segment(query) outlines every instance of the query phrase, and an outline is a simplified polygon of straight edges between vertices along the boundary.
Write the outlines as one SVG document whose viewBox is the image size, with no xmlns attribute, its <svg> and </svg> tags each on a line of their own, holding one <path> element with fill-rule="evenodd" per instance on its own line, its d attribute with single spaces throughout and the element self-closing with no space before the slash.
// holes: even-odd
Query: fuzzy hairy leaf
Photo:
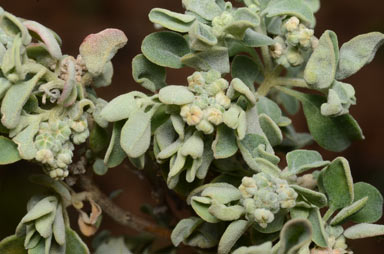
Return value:
<svg viewBox="0 0 384 254">
<path fill-rule="evenodd" d="M 312 238 L 312 228 L 310 223 L 308 220 L 300 219 L 295 219 L 287 222 L 281 231 L 280 236 L 281 241 L 280 246 L 278 253 L 281 254 L 293 254 L 297 252 L 300 248 L 310 242 Z"/>
<path fill-rule="evenodd" d="M 218 247 L 218 254 L 226 254 L 230 253 L 231 250 L 239 238 L 243 235 L 250 225 L 248 221 L 244 220 L 239 220 L 232 222 L 227 228 L 221 238 Z"/>
<path fill-rule="evenodd" d="M 17 149 L 17 145 L 9 139 L 3 136 L 0 136 L 0 151 L 1 149 L 0 158 L 0 165 L 12 164 L 20 160 L 21 158 Z"/>
<path fill-rule="evenodd" d="M 192 15 L 182 14 L 170 11 L 165 9 L 159 8 L 155 8 L 150 11 L 149 16 L 150 21 L 156 24 L 158 24 L 168 29 L 178 32 L 185 33 L 189 31 L 190 27 L 196 18 L 196 17 Z"/>
<path fill-rule="evenodd" d="M 2 240 L 0 243 L 0 253 L 5 254 L 27 254 L 27 250 L 24 247 L 24 238 L 14 235 L 2 239 Z"/>
<path fill-rule="evenodd" d="M 361 223 L 363 224 L 358 224 L 353 226 L 349 228 L 344 231 L 344 236 L 348 239 L 359 239 L 371 237 L 380 236 L 384 235 L 384 225 L 380 225 L 365 223 Z"/>
<path fill-rule="evenodd" d="M 328 236 L 325 230 L 324 222 L 323 221 L 320 212 L 321 211 L 317 208 L 312 208 L 309 215 L 308 219 L 311 223 L 312 227 L 312 233 L 313 231 L 312 238 L 313 242 L 315 242 L 317 246 L 324 247 L 324 248 L 328 246 Z"/>
<path fill-rule="evenodd" d="M 132 63 L 132 74 L 135 81 L 145 88 L 153 92 L 157 91 L 166 85 L 166 73 L 165 68 L 157 65 L 151 62 L 144 56 L 144 55 L 140 54 L 133 58 Z"/>
</svg>

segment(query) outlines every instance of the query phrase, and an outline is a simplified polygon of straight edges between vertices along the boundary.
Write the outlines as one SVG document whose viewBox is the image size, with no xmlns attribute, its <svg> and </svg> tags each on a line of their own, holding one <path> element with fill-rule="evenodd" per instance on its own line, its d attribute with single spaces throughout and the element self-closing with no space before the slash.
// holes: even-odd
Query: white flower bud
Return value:
<svg viewBox="0 0 384 254">
<path fill-rule="evenodd" d="M 284 25 L 285 29 L 290 32 L 294 31 L 295 30 L 299 27 L 300 21 L 297 17 L 290 17 L 292 18 L 288 19 Z"/>
<path fill-rule="evenodd" d="M 206 120 L 201 120 L 199 124 L 197 126 L 196 124 L 196 129 L 201 131 L 205 134 L 212 134 L 214 132 L 214 128 L 212 124 Z"/>
<path fill-rule="evenodd" d="M 231 101 L 229 97 L 225 95 L 223 91 L 220 91 L 220 92 L 216 94 L 215 99 L 218 104 L 222 106 L 226 109 L 228 109 L 230 106 L 231 105 Z"/>
<path fill-rule="evenodd" d="M 194 105 L 184 105 L 181 109 L 180 114 L 183 118 L 186 123 L 191 126 L 199 124 L 203 117 L 203 112 L 198 106 Z"/>
<path fill-rule="evenodd" d="M 255 220 L 262 228 L 266 228 L 268 224 L 272 222 L 274 219 L 274 214 L 270 211 L 266 209 L 262 208 L 258 208 L 260 209 L 256 209 L 254 213 Z"/>
<path fill-rule="evenodd" d="M 45 164 L 52 163 L 53 163 L 54 157 L 54 156 L 51 150 L 47 149 L 42 149 L 37 152 L 35 158 L 36 160 L 41 162 Z"/>
<path fill-rule="evenodd" d="M 207 120 L 215 125 L 218 125 L 222 123 L 223 121 L 223 114 L 219 109 L 215 108 L 209 108 L 204 112 Z"/>
</svg>

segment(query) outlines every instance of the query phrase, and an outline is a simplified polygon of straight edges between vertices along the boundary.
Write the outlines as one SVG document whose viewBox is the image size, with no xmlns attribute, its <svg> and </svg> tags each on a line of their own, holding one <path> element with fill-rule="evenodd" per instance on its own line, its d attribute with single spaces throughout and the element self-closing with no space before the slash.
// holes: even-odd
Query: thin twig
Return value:
<svg viewBox="0 0 384 254">
<path fill-rule="evenodd" d="M 94 201 L 99 204 L 103 211 L 108 215 L 116 222 L 120 224 L 141 232 L 149 232 L 154 234 L 159 237 L 169 239 L 171 232 L 169 229 L 161 227 L 157 225 L 142 218 L 138 217 L 130 212 L 123 209 L 118 206 L 101 191 L 96 185 L 91 177 L 86 175 L 81 175 L 83 176 L 79 176 L 79 184 L 85 191 L 89 192 Z"/>
</svg>

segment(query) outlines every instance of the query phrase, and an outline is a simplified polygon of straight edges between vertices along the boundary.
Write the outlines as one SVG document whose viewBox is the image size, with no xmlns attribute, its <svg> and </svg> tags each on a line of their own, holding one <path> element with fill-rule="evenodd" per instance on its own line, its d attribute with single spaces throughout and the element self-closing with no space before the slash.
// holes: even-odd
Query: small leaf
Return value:
<svg viewBox="0 0 384 254">
<path fill-rule="evenodd" d="M 226 204 L 230 203 L 234 201 L 237 201 L 241 199 L 241 194 L 237 187 L 232 186 L 234 185 L 222 183 L 222 185 L 220 186 L 209 186 L 204 189 L 201 194 L 202 197 L 208 197 L 213 200 L 221 204 Z"/>
<path fill-rule="evenodd" d="M 368 199 L 368 197 L 365 197 L 361 199 L 356 201 L 349 206 L 345 207 L 331 220 L 330 225 L 334 226 L 341 223 L 347 219 L 349 220 L 349 217 L 359 211 L 363 208 L 364 208 L 367 203 Z"/>
<path fill-rule="evenodd" d="M 103 71 L 105 66 L 113 57 L 120 48 L 124 47 L 128 40 L 124 33 L 120 30 L 116 29 L 106 29 L 96 34 L 91 34 L 86 37 L 80 46 L 79 52 L 82 57 L 86 65 L 88 70 L 92 75 L 96 76 L 100 75 Z"/>
<path fill-rule="evenodd" d="M 89 146 L 93 153 L 97 154 L 102 152 L 108 147 L 109 141 L 109 136 L 107 130 L 101 127 L 96 123 L 94 123 L 89 136 Z"/>
<path fill-rule="evenodd" d="M 384 42 L 384 34 L 377 32 L 372 32 L 370 33 L 364 34 L 357 36 L 349 41 L 343 44 L 340 50 L 340 59 L 336 75 L 336 78 L 339 80 L 345 79 L 354 74 L 364 66 L 372 61 L 377 51 L 381 46 Z"/>
<path fill-rule="evenodd" d="M 326 169 L 322 175 L 322 179 L 325 190 L 327 195 L 329 199 L 329 205 L 331 209 L 338 209 L 343 208 L 353 203 L 354 197 L 354 190 L 353 181 L 348 161 L 342 157 L 337 157 Z"/>
<path fill-rule="evenodd" d="M 168 29 L 178 32 L 185 33 L 189 31 L 190 27 L 196 18 L 195 16 L 173 12 L 165 9 L 159 8 L 155 8 L 150 11 L 149 16 L 150 21 L 156 24 L 158 24 Z"/>
<path fill-rule="evenodd" d="M 120 165 L 126 156 L 126 155 L 120 144 L 121 132 L 123 126 L 125 122 L 122 121 L 114 123 L 111 139 L 110 143 L 104 158 L 104 163 L 110 168 L 116 167 L 116 166 Z"/>
<path fill-rule="evenodd" d="M 244 213 L 244 207 L 239 205 L 229 206 L 224 205 L 216 202 L 212 202 L 214 203 L 209 207 L 208 211 L 217 218 L 222 221 L 231 221 L 238 220 Z"/>
<path fill-rule="evenodd" d="M 199 202 L 194 196 L 191 201 L 191 205 L 196 214 L 205 221 L 211 223 L 216 223 L 220 221 L 208 211 L 210 204 L 206 204 Z"/>
<path fill-rule="evenodd" d="M 3 125 L 9 129 L 16 128 L 20 121 L 21 112 L 25 104 L 28 100 L 31 94 L 37 83 L 42 77 L 45 73 L 45 70 L 42 66 L 38 73 L 34 75 L 34 77 L 29 80 L 19 83 L 12 85 L 8 90 L 5 96 L 2 101 L 1 108 L 2 119 L 1 120 Z"/>
<path fill-rule="evenodd" d="M 59 181 L 57 181 L 46 175 L 45 175 L 39 174 L 41 175 L 30 175 L 29 180 L 33 183 L 41 185 L 52 189 L 61 196 L 61 198 L 65 200 L 66 202 L 70 203 L 72 199 L 71 195 L 69 191 L 63 182 Z"/>
<path fill-rule="evenodd" d="M 102 110 L 100 114 L 101 114 L 102 118 L 110 122 L 116 122 L 124 119 L 128 119 L 132 113 L 136 111 L 138 108 L 138 106 L 135 100 L 135 92 L 131 92 L 126 94 L 120 95 L 115 98 L 106 105 Z"/>
<path fill-rule="evenodd" d="M 327 88 L 331 86 L 335 78 L 338 60 L 339 60 L 339 51 L 338 46 L 337 35 L 333 31 L 327 30 L 322 35 L 319 40 L 319 45 L 317 46 L 309 59 L 304 72 L 304 78 L 309 85 L 314 88 L 319 89 L 323 89 Z"/>
<path fill-rule="evenodd" d="M 214 153 L 214 158 L 217 159 L 222 159 L 230 157 L 236 153 L 238 149 L 235 132 L 230 128 L 223 124 L 217 128 L 216 138 L 212 144 L 212 149 Z"/>
<path fill-rule="evenodd" d="M 106 174 L 108 171 L 108 167 L 107 167 L 102 159 L 97 158 L 93 164 L 92 168 L 93 168 L 94 173 L 101 176 Z"/>
<path fill-rule="evenodd" d="M 13 235 L 2 239 L 2 241 L 0 243 L 0 253 L 3 254 L 27 254 L 27 250 L 24 247 L 24 238 L 19 237 L 15 235 Z"/>
<path fill-rule="evenodd" d="M 283 16 L 284 15 L 292 16 L 296 16 L 303 21 L 307 23 L 311 26 L 313 27 L 315 24 L 315 18 L 311 9 L 301 0 L 284 0 L 280 1 L 275 1 L 271 2 L 268 6 L 263 12 L 263 13 L 267 13 L 267 17 Z"/>
<path fill-rule="evenodd" d="M 312 236 L 312 241 L 317 244 L 316 245 L 324 248 L 328 247 L 328 236 L 326 232 L 324 227 L 324 223 L 321 216 L 320 211 L 318 208 L 312 208 L 310 212 L 308 220 L 311 222 L 312 226 L 313 235 Z"/>
<path fill-rule="evenodd" d="M 224 47 L 217 46 L 205 51 L 192 53 L 184 55 L 181 59 L 182 63 L 197 70 L 202 71 L 208 71 L 213 69 L 218 71 L 221 73 L 230 73 L 230 66 L 228 53 L 228 49 Z"/>
<path fill-rule="evenodd" d="M 257 105 L 258 113 L 261 114 L 263 113 L 269 116 L 275 123 L 279 123 L 282 116 L 282 114 L 281 110 L 277 104 L 275 102 L 268 98 L 263 96 L 260 96 L 256 104 Z"/>
<path fill-rule="evenodd" d="M 293 254 L 297 252 L 300 248 L 310 242 L 312 238 L 312 229 L 311 225 L 308 220 L 300 219 L 294 219 L 296 220 L 291 220 L 286 223 L 283 228 L 280 234 L 280 247 L 278 253 L 281 254 Z"/>
<path fill-rule="evenodd" d="M 183 219 L 177 223 L 176 227 L 173 230 L 171 236 L 171 240 L 174 246 L 178 247 L 177 246 L 191 235 L 197 227 L 204 221 L 197 217 L 189 217 L 191 218 Z"/>
<path fill-rule="evenodd" d="M 30 209 L 26 215 L 22 218 L 21 223 L 26 223 L 31 222 L 37 219 L 54 212 L 56 210 L 57 198 L 53 196 L 49 196 L 39 201 L 34 205 L 32 209 Z"/>
<path fill-rule="evenodd" d="M 186 140 L 180 150 L 181 154 L 184 156 L 190 156 L 194 159 L 198 159 L 198 158 L 202 157 L 204 149 L 204 142 L 202 138 L 200 133 L 196 131 L 191 137 Z"/>
<path fill-rule="evenodd" d="M 20 33 L 21 35 L 22 41 L 24 45 L 30 44 L 32 38 L 31 37 L 28 31 L 26 26 L 23 25 L 21 19 L 15 16 L 8 12 L 4 12 L 4 14 L 2 14 L 2 18 L 0 26 L 6 33 L 12 35 L 10 36 L 15 36 Z"/>
<path fill-rule="evenodd" d="M 47 49 L 51 56 L 59 60 L 62 58 L 62 54 L 60 46 L 58 41 L 56 40 L 55 35 L 51 30 L 44 26 L 34 21 L 24 21 L 23 24 L 24 25 L 30 30 L 36 33 L 44 43 L 45 44 Z"/>
<path fill-rule="evenodd" d="M 255 31 L 251 29 L 247 29 L 245 32 L 245 35 L 243 39 L 244 45 L 248 46 L 249 47 L 259 47 L 273 45 L 276 43 L 273 39 L 268 36 L 261 33 L 255 32 Z"/>
<path fill-rule="evenodd" d="M 233 222 L 227 227 L 227 228 L 221 238 L 218 247 L 218 254 L 226 254 L 230 253 L 231 250 L 239 238 L 245 233 L 248 228 L 250 224 L 248 221 L 242 220 L 238 220 Z"/>
<path fill-rule="evenodd" d="M 182 0 L 184 6 L 185 6 L 186 10 L 193 12 L 197 14 L 203 18 L 210 21 L 217 16 L 219 16 L 222 12 L 221 8 L 218 6 L 215 0 Z"/>
<path fill-rule="evenodd" d="M 189 35 L 190 45 L 192 49 L 198 51 L 202 51 L 209 50 L 210 48 L 218 43 L 218 41 L 216 37 L 213 32 L 211 27 L 202 23 L 198 21 L 196 21 L 191 27 L 189 31 Z"/>
<path fill-rule="evenodd" d="M 276 146 L 282 143 L 283 139 L 283 135 L 281 130 L 277 124 L 267 115 L 263 113 L 259 115 L 259 117 L 260 125 L 269 142 L 271 146 Z"/>
<path fill-rule="evenodd" d="M 14 163 L 20 160 L 21 160 L 21 158 L 17 149 L 17 145 L 9 139 L 3 136 L 0 136 L 0 151 L 1 149 L 0 158 L 0 165 L 5 165 Z"/>
<path fill-rule="evenodd" d="M 168 67 L 178 69 L 182 67 L 181 57 L 189 53 L 190 51 L 188 44 L 184 37 L 178 34 L 173 32 L 164 31 L 150 34 L 144 38 L 141 48 L 142 52 L 147 59 L 153 63 L 164 67 Z"/>
<path fill-rule="evenodd" d="M 96 250 L 95 254 L 113 253 L 120 254 L 132 254 L 132 253 L 128 248 L 126 244 L 125 239 L 124 237 L 111 237 L 99 245 L 97 249 Z"/>
<path fill-rule="evenodd" d="M 296 150 L 291 152 L 287 153 L 286 157 L 288 168 L 290 175 L 296 175 L 304 172 L 308 170 L 316 168 L 323 167 L 329 164 L 329 161 L 323 161 L 323 159 L 320 153 L 316 151 L 306 150 Z"/>
<path fill-rule="evenodd" d="M 194 95 L 187 87 L 183 86 L 170 85 L 160 89 L 159 94 L 159 99 L 162 103 L 172 105 L 183 105 L 188 104 L 194 101 Z"/>
<path fill-rule="evenodd" d="M 66 254 L 88 254 L 90 253 L 88 248 L 86 244 L 82 241 L 78 234 L 70 228 L 68 226 L 66 229 Z"/>
<path fill-rule="evenodd" d="M 290 185 L 295 191 L 301 195 L 312 204 L 318 207 L 318 208 L 322 208 L 327 205 L 328 201 L 326 196 L 323 193 L 314 191 L 297 185 Z"/>
<path fill-rule="evenodd" d="M 270 242 L 264 242 L 266 243 L 257 246 L 245 247 L 241 247 L 237 249 L 232 253 L 235 254 L 272 254 L 272 243 Z"/>
<path fill-rule="evenodd" d="M 380 236 L 384 235 L 384 225 L 378 225 L 374 224 L 362 223 L 363 224 L 358 224 L 353 226 L 349 228 L 344 231 L 344 236 L 348 239 L 359 239 L 371 237 Z"/>
<path fill-rule="evenodd" d="M 359 183 L 354 184 L 354 192 L 355 200 L 361 199 L 368 196 L 368 200 L 364 208 L 359 211 L 350 217 L 348 219 L 354 222 L 359 223 L 374 223 L 379 220 L 382 216 L 383 212 L 383 197 L 380 192 L 373 186 L 367 183 L 361 182 L 357 182 Z"/>
<path fill-rule="evenodd" d="M 238 78 L 244 82 L 253 92 L 254 90 L 254 83 L 256 82 L 261 83 L 262 79 L 263 81 L 263 76 L 261 68 L 253 59 L 247 56 L 242 55 L 238 55 L 236 56 L 235 56 L 232 62 L 231 71 L 232 78 Z"/>
<path fill-rule="evenodd" d="M 281 90 L 297 98 L 303 104 L 304 114 L 305 114 L 309 129 L 314 139 L 319 145 L 328 150 L 338 152 L 345 150 L 354 140 L 360 140 L 364 138 L 361 130 L 357 122 L 352 116 L 348 114 L 336 117 L 331 117 L 323 116 L 320 111 L 321 105 L 326 102 L 325 98 L 321 96 L 308 94 L 282 88 Z"/>
<path fill-rule="evenodd" d="M 53 234 L 56 241 L 59 245 L 64 245 L 66 240 L 65 224 L 64 222 L 62 206 L 63 205 L 59 204 L 58 205 L 53 226 Z"/>
<path fill-rule="evenodd" d="M 0 80 L 0 100 L 1 100 L 7 91 L 11 86 L 12 84 L 8 79 L 4 78 L 1 77 Z M 1 60 L 0 61 L 0 66 L 1 64 Z M 0 58 L 1 59 L 1 55 Z"/>
<path fill-rule="evenodd" d="M 141 110 L 137 110 L 136 112 L 132 114 L 130 118 L 125 123 L 121 131 L 120 144 L 122 149 L 126 152 L 129 157 L 135 158 L 139 157 L 145 153 L 148 149 L 150 145 L 151 135 L 151 115 L 148 111 L 148 114 Z"/>
<path fill-rule="evenodd" d="M 312 11 L 312 12 L 316 13 L 320 8 L 320 0 L 304 0 L 304 3 L 308 5 Z"/>
<path fill-rule="evenodd" d="M 132 63 L 132 74 L 135 81 L 145 88 L 153 92 L 157 91 L 166 85 L 166 73 L 165 68 L 157 65 L 151 62 L 144 56 L 144 55 L 140 54 L 133 58 Z"/>
</svg>

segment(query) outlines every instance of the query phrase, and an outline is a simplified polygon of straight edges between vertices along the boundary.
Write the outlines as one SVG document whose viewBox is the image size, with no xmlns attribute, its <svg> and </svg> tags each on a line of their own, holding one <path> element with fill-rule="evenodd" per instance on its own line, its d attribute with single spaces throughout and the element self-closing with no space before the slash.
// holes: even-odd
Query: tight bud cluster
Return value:
<svg viewBox="0 0 384 254">
<path fill-rule="evenodd" d="M 242 184 L 238 187 L 243 197 L 242 204 L 245 208 L 247 219 L 256 221 L 261 227 L 266 228 L 268 224 L 272 222 L 275 218 L 274 214 L 276 214 L 282 209 L 294 208 L 298 194 L 289 186 L 287 181 L 264 173 L 259 173 L 251 177 L 244 177 L 242 180 Z"/>
<path fill-rule="evenodd" d="M 228 81 L 222 78 L 219 72 L 214 70 L 207 72 L 196 72 L 188 78 L 188 86 L 195 96 L 194 102 L 182 106 L 180 114 L 184 121 L 189 125 L 195 127 L 206 134 L 210 134 L 214 132 L 214 127 L 222 123 L 225 110 L 229 108 L 231 104 L 231 99 L 224 94 L 229 85 Z"/>
<path fill-rule="evenodd" d="M 287 68 L 293 66 L 298 66 L 304 63 L 305 59 L 305 55 L 312 49 L 316 48 L 318 44 L 318 39 L 314 35 L 314 30 L 309 28 L 300 22 L 300 20 L 296 17 L 291 17 L 282 24 L 281 31 L 282 33 L 274 39 L 276 42 L 271 49 L 271 56 L 275 59 L 277 63 Z"/>
<path fill-rule="evenodd" d="M 35 157 L 36 160 L 44 164 L 50 175 L 53 179 L 63 179 L 69 175 L 68 167 L 72 162 L 73 153 L 74 147 L 73 143 L 78 144 L 85 142 L 89 135 L 88 125 L 86 117 L 82 116 L 80 120 L 76 121 L 68 119 L 60 120 L 58 119 L 51 122 L 41 122 L 39 132 L 34 141 L 35 146 L 38 150 Z"/>
</svg>

